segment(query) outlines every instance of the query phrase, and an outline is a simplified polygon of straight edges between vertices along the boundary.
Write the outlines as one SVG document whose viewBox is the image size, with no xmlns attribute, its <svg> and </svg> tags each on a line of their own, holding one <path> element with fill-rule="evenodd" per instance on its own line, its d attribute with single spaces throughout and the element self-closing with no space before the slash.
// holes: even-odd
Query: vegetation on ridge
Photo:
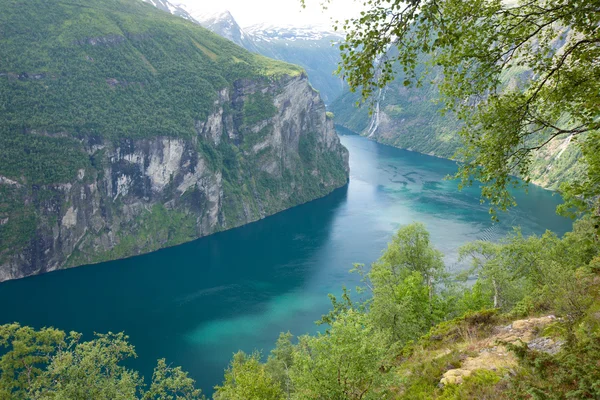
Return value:
<svg viewBox="0 0 600 400">
<path fill-rule="evenodd" d="M 239 352 L 233 357 L 222 384 L 216 387 L 214 399 L 231 400 L 436 398 L 445 399 L 483 398 L 505 399 L 520 398 L 598 398 L 600 376 L 596 367 L 600 356 L 600 251 L 591 220 L 578 221 L 573 231 L 560 238 L 551 233 L 525 238 L 517 231 L 498 244 L 475 242 L 463 246 L 460 254 L 471 261 L 478 274 L 476 282 L 464 283 L 466 276 L 444 274 L 440 254 L 430 243 L 428 233 L 422 224 L 415 223 L 401 228 L 369 271 L 359 264 L 353 271 L 362 274 L 364 286 L 353 295 L 346 289 L 341 298 L 332 297 L 332 310 L 318 322 L 328 328 L 315 336 L 305 335 L 295 340 L 290 333 L 282 334 L 266 360 L 257 352 L 250 354 Z M 192 399 L 201 396 L 185 373 L 160 361 L 154 374 L 153 382 L 147 392 L 137 373 L 122 366 L 121 361 L 135 354 L 123 335 L 100 335 L 92 341 L 80 343 L 80 335 L 48 329 L 37 331 L 13 324 L 0 327 L 0 344 L 6 349 L 0 361 L 0 394 L 14 398 L 88 398 L 171 398 L 168 393 L 177 393 L 181 398 Z M 523 317 L 549 314 L 553 316 L 539 318 Z"/>
<path fill-rule="evenodd" d="M 196 136 L 195 121 L 204 120 L 212 111 L 219 90 L 230 87 L 234 81 L 247 77 L 275 79 L 283 75 L 297 75 L 303 71 L 298 67 L 250 53 L 189 21 L 174 17 L 140 1 L 79 0 L 70 2 L 2 0 L 0 20 L 0 104 L 0 145 L 4 150 L 0 157 L 0 175 L 37 184 L 62 183 L 74 177 L 78 169 L 87 167 L 86 156 L 79 142 L 68 138 L 97 137 L 113 139 L 125 138 L 132 139 L 158 136 L 189 137 Z"/>
<path fill-rule="evenodd" d="M 121 365 L 124 360 L 136 356 L 134 347 L 127 342 L 128 337 L 123 334 L 98 334 L 94 340 L 82 341 L 80 334 L 74 332 L 68 333 L 51 328 L 45 328 L 38 331 L 16 324 L 0 325 L 0 348 L 4 348 L 3 355 L 0 361 L 0 399 L 66 399 L 129 400 L 133 399 L 152 400 L 199 399 L 203 398 L 200 391 L 194 388 L 194 381 L 178 367 L 173 368 L 163 359 L 159 360 L 152 376 L 151 383 L 147 389 L 138 373 Z"/>
</svg>

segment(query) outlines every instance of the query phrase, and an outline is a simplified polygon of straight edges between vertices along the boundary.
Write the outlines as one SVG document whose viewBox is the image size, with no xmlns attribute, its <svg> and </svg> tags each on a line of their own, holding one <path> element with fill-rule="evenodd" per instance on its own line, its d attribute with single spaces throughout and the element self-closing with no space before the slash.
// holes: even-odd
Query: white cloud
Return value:
<svg viewBox="0 0 600 400">
<path fill-rule="evenodd" d="M 293 25 L 297 26 L 318 24 L 331 26 L 331 20 L 342 20 L 357 15 L 362 4 L 352 0 L 332 0 L 325 12 L 320 4 L 322 0 L 306 0 L 306 8 L 302 9 L 300 0 L 171 0 L 175 3 L 183 4 L 192 9 L 202 14 L 208 14 L 228 9 L 242 27 L 260 23 L 270 23 L 280 25 Z"/>
</svg>

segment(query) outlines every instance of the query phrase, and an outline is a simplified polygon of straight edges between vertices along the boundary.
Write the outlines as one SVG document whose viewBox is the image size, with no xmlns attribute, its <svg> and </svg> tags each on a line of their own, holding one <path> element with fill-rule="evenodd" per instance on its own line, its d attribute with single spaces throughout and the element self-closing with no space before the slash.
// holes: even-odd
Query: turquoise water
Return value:
<svg viewBox="0 0 600 400">
<path fill-rule="evenodd" d="M 511 225 L 520 225 L 524 233 L 542 233 L 546 228 L 562 233 L 570 229 L 571 222 L 555 215 L 554 210 L 560 198 L 533 186 L 528 195 L 517 193 L 518 208 L 502 216 L 500 224 L 492 224 L 486 206 L 480 204 L 477 190 L 456 191 L 456 182 L 444 181 L 445 176 L 456 170 L 453 162 L 381 145 L 358 136 L 341 136 L 342 142 L 350 151 L 351 177 L 349 185 L 322 199 L 303 205 L 241 228 L 217 234 L 180 246 L 133 258 L 67 270 L 0 284 L 0 324 L 15 321 L 36 327 L 49 326 L 82 332 L 89 339 L 94 332 L 125 331 L 135 345 L 139 357 L 130 364 L 145 373 L 147 382 L 157 358 L 162 358 L 189 371 L 204 391 L 210 393 L 212 386 L 221 382 L 223 371 L 234 351 L 270 350 L 280 331 L 289 330 L 295 334 L 317 331 L 314 322 L 328 309 L 327 292 L 339 292 L 343 284 L 353 288 L 358 280 L 347 272 L 354 262 L 370 263 L 378 257 L 391 235 L 400 225 L 416 221 L 425 222 L 436 246 L 446 254 L 446 263 L 450 269 L 461 268 L 456 263 L 457 248 L 465 242 L 476 239 L 495 240 L 511 230 Z"/>
</svg>

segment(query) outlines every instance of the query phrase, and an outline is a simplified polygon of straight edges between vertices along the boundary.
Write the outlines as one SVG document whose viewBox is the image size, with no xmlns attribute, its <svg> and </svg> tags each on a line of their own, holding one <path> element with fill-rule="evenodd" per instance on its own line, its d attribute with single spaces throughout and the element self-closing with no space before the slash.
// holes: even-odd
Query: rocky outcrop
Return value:
<svg viewBox="0 0 600 400">
<path fill-rule="evenodd" d="M 565 342 L 561 340 L 556 340 L 549 337 L 539 336 L 540 330 L 557 320 L 554 315 L 513 321 L 510 325 L 496 327 L 492 336 L 479 341 L 473 341 L 469 347 L 470 351 L 478 350 L 478 355 L 466 357 L 462 360 L 459 368 L 453 368 L 446 371 L 440 381 L 440 385 L 462 384 L 465 378 L 471 376 L 474 372 L 484 370 L 497 372 L 510 371 L 514 370 L 518 364 L 516 356 L 506 348 L 505 343 L 517 344 L 522 343 L 532 350 L 554 354 L 559 351 Z"/>
<path fill-rule="evenodd" d="M 136 255 L 187 241 L 219 231 L 239 226 L 324 195 L 345 184 L 348 177 L 348 153 L 340 143 L 319 96 L 309 84 L 305 75 L 276 79 L 238 80 L 233 86 L 221 90 L 212 111 L 205 120 L 195 121 L 196 135 L 188 138 L 162 137 L 109 140 L 96 137 L 80 138 L 82 147 L 89 155 L 90 167 L 79 170 L 75 179 L 64 183 L 44 186 L 24 185 L 0 176 L 0 185 L 10 189 L 13 196 L 30 208 L 35 216 L 35 229 L 29 233 L 28 244 L 20 249 L 5 249 L 0 252 L 0 281 L 81 265 Z M 3 225 L 13 217 L 0 215 Z"/>
</svg>

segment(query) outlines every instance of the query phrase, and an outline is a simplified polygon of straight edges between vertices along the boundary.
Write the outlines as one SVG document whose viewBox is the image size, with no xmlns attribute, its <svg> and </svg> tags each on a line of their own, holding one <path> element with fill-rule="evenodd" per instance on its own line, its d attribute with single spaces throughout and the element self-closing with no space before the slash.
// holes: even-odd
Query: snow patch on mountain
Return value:
<svg viewBox="0 0 600 400">
<path fill-rule="evenodd" d="M 300 26 L 267 24 L 263 23 L 250 26 L 244 29 L 256 39 L 269 42 L 275 40 L 283 40 L 294 41 L 298 40 L 317 41 L 328 38 L 333 39 L 342 39 L 345 35 L 334 31 L 329 27 L 322 25 L 314 25 Z"/>
<path fill-rule="evenodd" d="M 140 0 L 146 3 L 150 4 L 161 10 L 194 22 L 197 22 L 185 9 L 177 3 L 173 3 L 167 0 Z"/>
<path fill-rule="evenodd" d="M 302 26 L 262 23 L 243 28 L 238 24 L 234 17 L 228 10 L 218 9 L 219 4 L 197 4 L 191 5 L 180 0 L 143 0 L 166 12 L 181 16 L 196 23 L 250 51 L 268 57 L 299 65 L 303 67 L 309 75 L 311 83 L 319 90 L 324 101 L 328 103 L 341 94 L 344 87 L 343 80 L 334 76 L 332 72 L 337 69 L 340 57 L 337 45 L 343 41 L 345 34 L 332 30 L 330 26 L 314 24 Z"/>
</svg>

